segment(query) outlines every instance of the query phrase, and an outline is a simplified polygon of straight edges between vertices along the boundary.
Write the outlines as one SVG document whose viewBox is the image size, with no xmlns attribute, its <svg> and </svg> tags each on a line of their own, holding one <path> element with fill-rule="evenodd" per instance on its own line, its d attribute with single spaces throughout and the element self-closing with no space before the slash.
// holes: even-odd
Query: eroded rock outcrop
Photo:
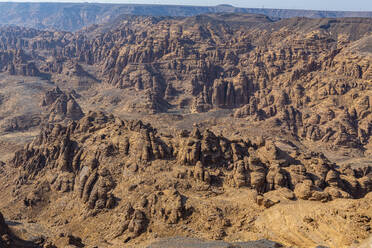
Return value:
<svg viewBox="0 0 372 248">
<path fill-rule="evenodd" d="M 175 19 L 129 16 L 117 20 L 116 28 L 99 25 L 78 33 L 42 31 L 15 27 L 1 28 L 2 46 L 0 70 L 19 75 L 28 76 L 62 75 L 74 78 L 83 85 L 88 81 L 96 83 L 102 81 L 118 88 L 136 90 L 138 96 L 125 102 L 125 112 L 153 113 L 166 112 L 171 108 L 188 109 L 193 112 L 205 112 L 219 108 L 236 109 L 234 117 L 257 121 L 264 121 L 287 130 L 296 137 L 313 142 L 321 142 L 333 148 L 348 148 L 369 150 L 371 133 L 370 123 L 371 119 L 370 91 L 371 57 L 366 46 L 370 40 L 369 34 L 371 27 L 369 19 L 356 19 L 352 21 L 342 19 L 322 25 L 311 19 L 294 19 L 274 21 L 255 15 L 238 14 L 234 15 L 213 14 L 194 17 Z M 236 22 L 233 16 L 238 16 L 246 25 Z M 258 22 L 262 28 L 254 28 Z M 91 72 L 86 68 L 96 68 Z M 343 32 L 345 28 L 352 31 Z"/>
<path fill-rule="evenodd" d="M 38 77 L 50 76 L 66 88 L 83 87 L 82 98 L 78 100 L 76 92 L 66 93 L 57 87 L 44 95 L 42 105 L 46 118 L 20 116 L 9 122 L 10 130 L 21 130 L 47 122 L 39 136 L 16 153 L 10 164 L 16 178 L 12 194 L 20 202 L 21 210 L 33 216 L 51 215 L 50 225 L 54 228 L 75 226 L 80 237 L 94 239 L 86 233 L 99 234 L 101 244 L 114 239 L 118 247 L 124 243 L 135 244 L 138 240 L 157 237 L 158 233 L 195 235 L 199 232 L 211 239 L 222 239 L 239 232 L 253 232 L 255 237 L 262 236 L 256 217 L 262 212 L 278 208 L 281 201 L 304 200 L 297 203 L 321 206 L 353 199 L 365 207 L 372 188 L 370 166 L 363 164 L 346 166 L 331 162 L 322 152 L 312 152 L 312 148 L 343 153 L 347 158 L 349 152 L 368 156 L 371 150 L 371 57 L 367 46 L 371 23 L 366 19 L 332 20 L 295 19 L 274 21 L 261 16 L 217 14 L 186 18 L 144 17 L 129 16 L 117 21 L 115 27 L 95 26 L 77 33 L 42 31 L 14 27 L 2 28 L 0 43 L 0 70 L 11 75 Z M 141 121 L 123 120 L 102 112 L 83 112 L 78 102 L 86 109 L 97 107 L 120 114 L 134 113 L 157 122 L 161 117 L 154 115 L 170 111 L 161 124 L 161 132 Z M 191 111 L 190 120 L 204 121 L 195 129 L 172 131 L 164 126 L 170 115 L 188 117 Z M 365 236 L 370 230 L 368 217 L 342 217 L 343 221 L 349 218 L 360 222 L 358 228 L 363 228 Z M 73 236 L 65 235 L 63 244 L 83 243 Z M 301 230 L 309 231 L 317 228 L 316 222 L 306 218 L 307 226 Z M 96 84 L 90 89 L 83 81 L 88 78 Z M 344 27 L 352 31 L 344 37 Z M 256 134 L 265 134 L 265 138 L 254 138 Z M 188 120 L 180 126 L 192 125 Z M 280 143 L 278 137 L 289 141 Z M 338 212 L 327 215 L 338 216 Z"/>
<path fill-rule="evenodd" d="M 57 87 L 56 88 L 45 93 L 41 105 L 43 107 L 48 108 L 49 115 L 48 120 L 50 122 L 59 122 L 65 120 L 65 119 L 78 120 L 83 117 L 83 113 L 81 108 L 72 95 L 73 94 L 67 94 L 62 91 Z"/>
<path fill-rule="evenodd" d="M 42 239 L 41 242 L 36 242 L 24 241 L 15 236 L 10 229 L 5 221 L 4 217 L 0 212 L 0 247 L 5 248 L 32 248 L 41 247 L 40 245 L 41 243 L 42 245 L 43 241 Z"/>
<path fill-rule="evenodd" d="M 99 113 L 91 112 L 77 122 L 73 122 L 66 127 L 58 124 L 50 126 L 36 139 L 23 150 L 17 152 L 13 160 L 14 165 L 21 168 L 25 173 L 20 183 L 26 178 L 35 179 L 42 170 L 60 171 L 49 182 L 53 189 L 63 192 L 75 192 L 82 201 L 91 209 L 111 208 L 115 206 L 115 197 L 112 193 L 116 183 L 112 175 L 115 167 L 111 168 L 107 167 L 107 160 L 123 158 L 126 168 L 133 173 L 143 169 L 154 161 L 161 160 L 176 160 L 178 165 L 185 169 L 175 176 L 181 179 L 186 178 L 213 185 L 217 181 L 224 179 L 227 184 L 236 187 L 250 187 L 261 193 L 277 190 L 281 188 L 286 188 L 295 192 L 299 199 L 329 200 L 333 198 L 348 197 L 359 198 L 370 191 L 370 168 L 345 170 L 340 168 L 325 158 L 323 154 L 315 153 L 308 154 L 298 151 L 295 155 L 285 152 L 277 147 L 274 142 L 267 140 L 254 142 L 250 140 L 240 141 L 230 140 L 207 130 L 200 132 L 197 128 L 192 132 L 182 131 L 179 137 L 169 140 L 156 134 L 156 130 L 142 122 L 124 121 Z M 214 174 L 215 169 L 223 171 L 225 176 Z"/>
</svg>

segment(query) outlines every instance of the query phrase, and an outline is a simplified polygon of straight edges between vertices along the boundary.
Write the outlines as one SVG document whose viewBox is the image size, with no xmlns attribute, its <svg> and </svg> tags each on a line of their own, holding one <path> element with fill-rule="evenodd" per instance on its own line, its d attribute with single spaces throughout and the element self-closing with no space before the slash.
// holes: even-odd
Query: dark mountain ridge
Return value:
<svg viewBox="0 0 372 248">
<path fill-rule="evenodd" d="M 166 16 L 191 16 L 208 13 L 218 13 L 222 12 L 235 13 L 240 13 L 263 14 L 275 19 L 282 18 L 300 17 L 321 18 L 354 17 L 372 17 L 372 12 L 333 11 L 300 10 L 280 9 L 252 8 L 239 8 L 229 5 L 207 6 L 190 6 L 168 5 L 152 5 L 130 4 L 113 4 L 91 3 L 17 3 L 5 2 L 0 4 L 0 24 L 8 24 L 24 26 L 42 29 L 56 29 L 70 31 L 75 31 L 87 26 L 111 21 L 124 14 L 137 15 Z"/>
</svg>

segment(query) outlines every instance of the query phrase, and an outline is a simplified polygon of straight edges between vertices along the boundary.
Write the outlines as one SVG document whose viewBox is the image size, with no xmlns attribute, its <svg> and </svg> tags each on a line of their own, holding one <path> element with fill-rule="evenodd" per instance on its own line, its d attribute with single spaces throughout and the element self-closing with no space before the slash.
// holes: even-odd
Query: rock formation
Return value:
<svg viewBox="0 0 372 248">
<path fill-rule="evenodd" d="M 18 238 L 12 233 L 10 229 L 6 223 L 4 218 L 2 214 L 0 212 L 0 247 L 5 248 L 33 248 L 42 247 L 37 244 L 32 242 L 30 242 L 24 241 Z"/>
<path fill-rule="evenodd" d="M 65 119 L 78 120 L 83 117 L 83 113 L 79 105 L 76 101 L 72 94 L 68 94 L 62 92 L 58 87 L 54 89 L 46 92 L 41 104 L 43 108 L 44 107 L 48 108 L 49 116 L 49 122 L 57 122 L 65 120 Z"/>
<path fill-rule="evenodd" d="M 216 240 L 274 239 L 288 246 L 304 246 L 327 245 L 333 247 L 347 246 L 371 234 L 370 198 L 372 189 L 370 156 L 372 152 L 371 63 L 371 18 L 316 19 L 298 18 L 278 20 L 259 15 L 222 13 L 180 18 L 149 16 L 122 16 L 113 23 L 95 25 L 75 33 L 10 26 L 0 27 L 0 157 L 5 163 L 0 164 L 0 192 L 2 212 L 21 222 L 38 223 L 51 231 L 44 244 L 49 246 L 106 247 L 139 246 L 168 236 L 186 236 Z"/>
<path fill-rule="evenodd" d="M 187 193 L 190 187 L 207 192 L 212 189 L 221 190 L 225 187 L 253 189 L 257 195 L 257 205 L 269 208 L 279 202 L 274 199 L 305 200 L 326 202 L 341 198 L 362 198 L 371 191 L 371 168 L 342 168 L 331 162 L 322 154 L 297 150 L 291 154 L 280 149 L 271 140 L 231 140 L 207 130 L 202 132 L 197 129 L 191 132 L 183 131 L 177 137 L 169 138 L 157 134 L 156 129 L 139 121 L 125 121 L 98 112 L 90 112 L 79 121 L 72 122 L 66 126 L 58 124 L 50 125 L 31 143 L 15 154 L 11 164 L 20 170 L 15 189 L 16 194 L 22 194 L 22 189 L 28 184 L 38 185 L 24 199 L 25 207 L 33 209 L 48 205 L 48 195 L 68 194 L 72 201 L 76 201 L 85 215 L 99 214 L 105 211 L 124 211 L 119 224 L 119 229 L 111 234 L 110 238 L 119 238 L 128 242 L 147 232 L 160 223 L 176 225 L 200 214 L 179 190 Z M 172 176 L 168 184 L 160 179 L 151 179 L 145 175 L 150 171 L 159 171 L 157 177 L 169 170 Z M 122 179 L 129 182 L 139 175 L 144 181 L 134 184 L 123 183 Z M 219 239 L 224 236 L 224 224 L 222 226 L 214 237 Z M 147 186 L 153 189 L 147 192 Z M 170 167 L 163 164 L 170 163 Z"/>
</svg>

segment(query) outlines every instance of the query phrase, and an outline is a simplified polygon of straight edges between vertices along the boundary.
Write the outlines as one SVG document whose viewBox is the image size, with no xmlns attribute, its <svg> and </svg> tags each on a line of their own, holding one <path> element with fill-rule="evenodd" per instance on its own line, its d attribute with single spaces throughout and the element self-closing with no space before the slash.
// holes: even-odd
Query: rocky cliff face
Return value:
<svg viewBox="0 0 372 248">
<path fill-rule="evenodd" d="M 5 221 L 4 217 L 0 212 L 0 247 L 5 248 L 32 248 L 42 247 L 37 244 L 32 242 L 27 242 L 22 240 L 18 238 L 13 234 L 8 226 Z"/>
<path fill-rule="evenodd" d="M 64 121 L 69 119 L 73 120 L 77 120 L 81 119 L 84 115 L 79 105 L 76 101 L 72 94 L 67 94 L 62 91 L 57 87 L 57 88 L 46 92 L 41 104 L 42 107 L 46 108 L 49 114 L 48 121 L 50 123 Z"/>
<path fill-rule="evenodd" d="M 153 114 L 171 111 L 200 113 L 222 109 L 234 109 L 234 117 L 253 122 L 269 123 L 275 128 L 284 129 L 293 136 L 304 141 L 326 145 L 328 149 L 350 148 L 362 150 L 367 154 L 371 154 L 371 73 L 369 45 L 372 19 L 355 18 L 335 19 L 314 19 L 298 18 L 275 21 L 261 15 L 233 14 L 211 14 L 186 18 L 146 17 L 129 16 L 117 19 L 114 25 L 97 25 L 76 33 L 44 31 L 14 27 L 0 28 L 1 70 L 11 75 L 40 77 L 58 81 L 64 85 L 72 79 L 79 88 L 88 85 L 108 84 L 122 92 L 121 96 L 111 97 L 98 91 L 93 101 L 97 106 L 109 109 L 113 106 L 120 112 Z M 72 114 L 73 120 L 82 115 L 71 100 L 65 97 L 64 103 L 58 103 L 54 112 L 64 112 L 62 117 L 55 116 L 49 117 L 60 119 Z M 17 126 L 20 121 L 14 120 L 9 126 Z M 35 118 L 31 118 L 33 123 L 39 123 Z M 66 113 L 68 106 L 73 113 Z"/>
<path fill-rule="evenodd" d="M 70 56 L 77 56 L 86 63 L 100 65 L 100 76 L 103 80 L 120 88 L 134 88 L 140 91 L 145 90 L 181 108 L 187 107 L 191 112 L 201 112 L 220 108 L 237 109 L 235 117 L 261 121 L 270 120 L 292 132 L 296 136 L 316 142 L 321 140 L 332 145 L 356 148 L 369 147 L 371 117 L 370 112 L 370 55 L 363 53 L 355 61 L 351 46 L 356 49 L 359 39 L 370 32 L 370 19 L 360 19 L 329 20 L 326 28 L 323 20 L 292 19 L 276 22 L 257 16 L 240 16 L 246 21 L 247 27 L 237 26 L 231 15 L 219 15 L 215 16 L 200 16 L 182 20 L 166 20 L 162 18 L 131 18 L 121 23 L 119 28 L 98 35 L 84 46 L 92 48 Z M 345 29 L 341 29 L 345 24 L 351 31 L 345 36 Z M 290 27 L 295 23 L 299 23 L 297 27 Z M 113 43 L 101 42 L 108 39 Z"/>
<path fill-rule="evenodd" d="M 341 198 L 362 198 L 372 190 L 371 167 L 352 168 L 348 167 L 342 168 L 331 162 L 322 154 L 306 151 L 296 148 L 292 152 L 281 150 L 272 141 L 261 139 L 255 140 L 231 140 L 207 130 L 202 132 L 197 129 L 191 132 L 183 131 L 176 136 L 158 135 L 156 129 L 139 121 L 124 121 L 102 113 L 90 112 L 78 122 L 73 122 L 67 126 L 57 125 L 50 125 L 31 143 L 16 153 L 11 163 L 19 170 L 19 176 L 15 182 L 14 194 L 20 198 L 24 196 L 24 207 L 30 211 L 43 212 L 67 196 L 71 202 L 71 207 L 81 214 L 88 216 L 112 212 L 111 220 L 115 220 L 117 212 L 122 215 L 116 225 L 110 227 L 103 224 L 107 237 L 128 242 L 135 242 L 136 238 L 147 234 L 153 229 L 165 228 L 170 224 L 178 228 L 184 223 L 208 215 L 202 207 L 192 199 L 196 190 L 210 194 L 215 191 L 224 191 L 230 188 L 245 189 L 254 191 L 257 207 L 269 208 L 281 201 L 305 200 L 326 202 Z M 215 239 L 220 239 L 226 236 L 228 216 L 220 215 L 221 223 L 211 229 L 199 229 Z M 67 211 L 67 217 L 73 214 Z"/>
<path fill-rule="evenodd" d="M 9 240 L 4 240 L 7 238 L 3 237 L 9 232 L 7 225 L 6 226 L 5 221 L 3 216 L 0 212 L 0 233 L 1 235 L 0 244 L 3 248 L 4 247 L 7 245 L 8 246 L 10 245 L 10 241 L 9 243 L 5 243 Z"/>
<path fill-rule="evenodd" d="M 13 218 L 40 223 L 52 231 L 47 241 L 58 247 L 67 245 L 109 247 L 135 246 L 162 237 L 182 235 L 216 240 L 245 240 L 269 238 L 287 245 L 306 246 L 324 245 L 342 247 L 371 234 L 371 167 L 369 158 L 372 153 L 371 85 L 372 75 L 371 37 L 372 21 L 367 18 L 315 19 L 299 18 L 276 20 L 260 15 L 234 14 L 209 14 L 185 18 L 124 16 L 109 24 L 95 25 L 75 33 L 37 30 L 17 27 L 0 27 L 0 79 L 1 131 L 8 132 L 0 140 L 6 146 L 8 140 L 33 128 L 42 130 L 33 141 L 17 151 L 9 162 L 0 164 L 0 194 L 13 196 L 0 204 Z M 13 206 L 18 212 L 8 211 Z"/>
<path fill-rule="evenodd" d="M 78 120 L 82 118 L 84 114 L 83 113 L 80 106 L 76 101 L 72 93 L 66 94 L 57 87 L 46 92 L 42 97 L 42 101 L 39 103 L 41 112 L 21 114 L 14 113 L 14 116 L 9 117 L 4 119 L 2 124 L 0 126 L 0 130 L 4 132 L 13 132 L 26 131 L 32 128 L 38 127 L 47 123 L 56 123 L 67 122 L 70 120 Z"/>
<path fill-rule="evenodd" d="M 176 176 L 182 178 L 197 179 L 212 185 L 218 181 L 223 182 L 234 187 L 250 187 L 262 193 L 282 188 L 294 191 L 298 190 L 298 198 L 310 199 L 313 193 L 323 195 L 325 201 L 338 197 L 359 198 L 370 192 L 370 167 L 354 169 L 350 168 L 340 168 L 325 158 L 323 154 L 307 153 L 297 149 L 290 153 L 283 151 L 272 142 L 261 139 L 257 141 L 245 140 L 237 141 L 218 136 L 207 130 L 200 132 L 197 128 L 191 133 L 185 130 L 176 137 L 171 138 L 158 136 L 155 129 L 141 122 L 125 121 L 99 113 L 92 112 L 78 122 L 73 122 L 66 127 L 59 125 L 51 125 L 23 150 L 17 152 L 13 160 L 14 165 L 23 169 L 25 173 L 22 179 L 34 179 L 42 170 L 60 170 L 56 177 L 52 179 L 52 184 L 57 183 L 56 188 L 66 192 L 78 189 L 85 202 L 89 202 L 91 191 L 96 183 L 100 184 L 99 173 L 101 167 L 108 167 L 104 162 L 111 158 L 116 160 L 120 158 L 127 166 L 136 171 L 141 169 L 141 166 L 148 166 L 153 161 L 161 160 L 165 161 L 170 160 L 185 169 Z M 106 168 L 101 177 L 107 177 L 106 183 L 102 183 L 108 192 L 114 188 L 113 180 Z M 93 209 L 99 197 L 95 195 L 89 205 Z M 211 176 L 216 169 L 221 170 L 219 175 Z M 104 207 L 107 199 L 105 193 L 103 203 L 99 208 Z M 307 194 L 303 195 L 301 190 L 306 190 Z M 78 174 L 81 181 L 76 181 Z M 106 130 L 117 130 L 110 133 Z"/>
<path fill-rule="evenodd" d="M 11 75 L 33 76 L 35 77 L 37 76 L 41 76 L 40 72 L 36 66 L 34 62 L 30 62 L 31 58 L 25 54 L 23 50 L 17 50 L 15 51 L 11 51 L 2 53 L 1 56 L 2 61 L 1 70 L 7 72 Z"/>
</svg>

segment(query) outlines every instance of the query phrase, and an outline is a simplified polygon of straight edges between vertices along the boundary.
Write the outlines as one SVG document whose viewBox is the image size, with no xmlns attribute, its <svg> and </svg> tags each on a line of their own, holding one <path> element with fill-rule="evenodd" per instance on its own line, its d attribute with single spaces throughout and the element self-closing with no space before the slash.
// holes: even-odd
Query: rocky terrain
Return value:
<svg viewBox="0 0 372 248">
<path fill-rule="evenodd" d="M 372 146 L 372 88 L 372 18 L 303 18 L 277 19 L 263 15 L 239 13 L 225 13 L 182 17 L 122 16 L 108 23 L 90 26 L 76 32 L 39 30 L 25 27 L 5 26 L 0 29 L 0 161 L 0 209 L 7 219 L 20 224 L 12 226 L 13 233 L 20 239 L 45 247 L 350 247 L 356 247 L 371 236 Z"/>
<path fill-rule="evenodd" d="M 38 241 L 40 242 L 30 242 L 24 241 L 15 236 L 13 232 L 6 222 L 2 214 L 0 212 L 0 247 L 5 248 L 34 248 L 39 247 L 41 246 L 37 244 L 39 243 L 40 244 L 44 241 L 40 240 Z"/>
<path fill-rule="evenodd" d="M 180 17 L 193 16 L 201 14 L 226 12 L 231 13 L 238 13 L 261 14 L 269 16 L 273 18 L 289 18 L 298 17 L 321 18 L 354 17 L 372 17 L 372 12 L 338 11 L 325 11 L 303 10 L 256 8 L 240 8 L 225 4 L 216 6 L 188 6 L 166 5 L 116 4 L 88 3 L 34 3 L 0 2 L 0 24 L 24 26 L 41 29 L 54 29 L 68 31 L 76 31 L 89 25 L 110 22 L 122 15 L 172 16 L 176 16 Z"/>
</svg>

